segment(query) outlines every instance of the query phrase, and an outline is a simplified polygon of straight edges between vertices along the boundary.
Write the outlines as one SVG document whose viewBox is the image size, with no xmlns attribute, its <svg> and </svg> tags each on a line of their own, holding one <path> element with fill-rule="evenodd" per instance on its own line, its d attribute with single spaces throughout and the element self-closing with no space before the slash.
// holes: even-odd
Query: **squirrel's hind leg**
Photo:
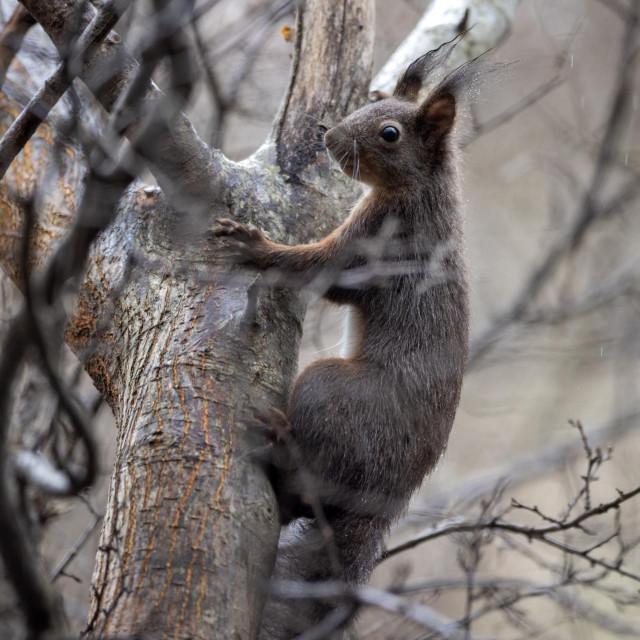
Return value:
<svg viewBox="0 0 640 640">
<path fill-rule="evenodd" d="M 248 422 L 247 427 L 255 433 L 265 436 L 273 444 L 281 444 L 285 443 L 291 439 L 292 428 L 285 413 L 279 409 L 273 408 L 255 410 L 252 420 Z"/>
<path fill-rule="evenodd" d="M 256 457 L 256 461 L 263 466 L 270 480 L 278 501 L 280 510 L 280 520 L 283 525 L 290 523 L 294 519 L 302 517 L 313 517 L 313 510 L 308 500 L 303 498 L 304 490 L 300 482 L 299 471 L 301 465 L 300 454 L 292 435 L 292 427 L 285 413 L 275 408 L 269 408 L 256 411 L 252 419 L 247 425 L 248 430 L 257 436 L 265 437 L 269 443 L 267 447 L 260 450 L 260 455 Z"/>
<path fill-rule="evenodd" d="M 332 581 L 349 587 L 366 583 L 380 555 L 389 524 L 385 519 L 367 517 L 363 518 L 352 514 L 342 514 L 327 521 L 331 531 L 330 537 L 316 521 L 300 521 L 292 525 L 287 538 L 281 540 L 273 576 L 275 580 L 314 583 Z M 357 606 L 350 598 L 318 598 L 304 599 L 285 599 L 269 598 L 266 604 L 261 627 L 260 640 L 291 640 L 308 631 L 331 628 L 323 637 L 333 640 L 345 640 L 352 637 L 348 629 L 357 614 Z"/>
</svg>

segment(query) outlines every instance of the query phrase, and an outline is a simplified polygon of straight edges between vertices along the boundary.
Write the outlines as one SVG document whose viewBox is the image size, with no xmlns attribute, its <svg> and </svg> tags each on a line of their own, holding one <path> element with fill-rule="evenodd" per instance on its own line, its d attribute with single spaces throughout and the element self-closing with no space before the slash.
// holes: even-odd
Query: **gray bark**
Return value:
<svg viewBox="0 0 640 640">
<path fill-rule="evenodd" d="M 138 123 L 132 123 L 126 131 L 161 187 L 150 188 L 138 183 L 128 190 L 113 224 L 95 241 L 66 338 L 109 403 L 116 417 L 118 448 L 91 594 L 90 635 L 144 633 L 155 637 L 194 638 L 255 638 L 264 601 L 263 584 L 272 569 L 279 530 L 277 507 L 265 475 L 250 461 L 242 421 L 252 407 L 283 407 L 295 370 L 306 299 L 297 291 L 259 289 L 255 315 L 247 314 L 249 290 L 257 275 L 247 270 L 230 272 L 219 244 L 207 234 L 220 216 L 258 224 L 274 242 L 305 243 L 322 237 L 338 224 L 357 195 L 357 187 L 330 167 L 314 120 L 332 124 L 365 102 L 369 84 L 373 37 L 373 0 L 332 1 L 308 0 L 298 19 L 291 84 L 267 142 L 247 160 L 237 164 L 205 145 L 182 113 L 151 140 L 137 141 Z M 57 132 L 45 122 L 0 183 L 0 264 L 19 285 L 18 261 L 23 213 L 14 196 L 29 194 L 52 160 Z M 66 140 L 58 186 L 42 193 L 32 252 L 36 266 L 42 265 L 73 220 L 80 197 L 85 164 L 81 150 Z M 115 37 L 107 39 L 79 76 L 111 113 L 139 65 Z M 88 1 L 22 1 L 58 48 L 69 42 L 71 24 L 79 31 L 96 13 Z M 3 94 L 0 109 L 3 130 L 19 115 L 20 102 Z M 24 70 L 13 69 L 15 80 L 36 91 L 29 78 L 35 67 L 23 59 Z M 157 100 L 161 93 L 150 85 L 145 100 Z M 393 61 L 387 71 L 395 76 L 405 65 Z M 77 6 L 83 6 L 82 20 L 71 22 Z M 441 42 L 425 44 L 416 56 Z M 512 11 L 517 3 L 505 0 Z"/>
<path fill-rule="evenodd" d="M 263 587 L 273 564 L 279 528 L 276 504 L 265 475 L 249 459 L 241 418 L 250 407 L 283 406 L 297 366 L 297 352 L 305 306 L 299 292 L 260 291 L 254 323 L 243 323 L 248 287 L 257 274 L 246 271 L 229 274 L 216 244 L 206 233 L 220 216 L 258 223 L 276 241 L 309 242 L 336 225 L 354 197 L 353 186 L 334 176 L 318 144 L 317 132 L 301 114 L 338 120 L 364 102 L 368 90 L 373 32 L 373 2 L 365 0 L 337 4 L 310 0 L 300 15 L 291 84 L 269 141 L 252 157 L 238 165 L 204 145 L 183 115 L 141 149 L 163 191 L 136 185 L 127 192 L 113 224 L 95 241 L 66 338 L 111 406 L 118 426 L 118 449 L 93 582 L 89 629 L 92 634 L 126 635 L 142 632 L 151 636 L 197 638 L 256 638 L 264 598 Z M 0 222 L 3 267 L 18 281 L 17 257 L 22 213 L 8 195 L 13 187 L 28 193 L 35 179 L 34 157 L 40 166 L 50 162 L 55 135 L 45 124 L 12 166 L 2 184 L 3 207 Z M 62 180 L 69 199 L 45 197 L 36 234 L 38 261 L 42 263 L 73 218 L 83 167 L 81 153 L 70 145 Z M 110 110 L 137 67 L 115 39 L 108 39 L 80 76 Z M 24 3 L 58 47 L 67 43 L 71 5 L 61 1 L 44 3 L 29 0 Z M 117 62 L 122 71 L 105 84 L 98 82 Z M 5 125 L 18 114 L 17 105 L 5 105 Z M 83 19 L 86 25 L 94 13 L 87 3 Z M 151 86 L 145 99 L 155 100 L 158 91 Z M 136 123 L 126 133 L 135 140 Z"/>
</svg>

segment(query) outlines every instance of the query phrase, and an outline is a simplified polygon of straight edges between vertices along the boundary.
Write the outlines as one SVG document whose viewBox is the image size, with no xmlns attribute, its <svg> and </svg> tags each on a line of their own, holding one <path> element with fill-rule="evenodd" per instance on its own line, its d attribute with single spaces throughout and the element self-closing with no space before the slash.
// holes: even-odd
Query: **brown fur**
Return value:
<svg viewBox="0 0 640 640">
<path fill-rule="evenodd" d="M 282 545 L 275 577 L 311 581 L 339 579 L 351 584 L 366 583 L 381 551 L 385 534 L 444 451 L 459 400 L 468 342 L 468 301 L 456 161 L 451 138 L 456 118 L 459 78 L 449 76 L 421 103 L 417 103 L 422 67 L 434 68 L 434 51 L 413 64 L 398 83 L 394 95 L 361 108 L 325 134 L 326 145 L 345 173 L 370 185 L 372 191 L 359 202 L 343 224 L 320 243 L 292 247 L 271 243 L 256 229 L 221 219 L 217 234 L 228 236 L 242 253 L 243 261 L 262 270 L 276 270 L 287 281 L 313 287 L 334 303 L 350 305 L 358 320 L 359 336 L 349 357 L 320 360 L 310 365 L 296 378 L 286 417 L 272 418 L 274 485 L 279 498 L 283 524 L 300 517 L 293 541 Z M 294 600 L 267 604 L 261 639 L 290 639 L 336 609 L 330 602 Z M 319 505 L 334 534 L 329 544 L 321 534 L 313 504 Z M 388 125 L 398 129 L 400 138 L 388 143 L 379 136 Z M 339 567 L 335 567 L 328 544 L 335 545 Z M 291 456 L 291 444 L 300 456 Z M 330 637 L 342 637 L 342 630 Z"/>
</svg>

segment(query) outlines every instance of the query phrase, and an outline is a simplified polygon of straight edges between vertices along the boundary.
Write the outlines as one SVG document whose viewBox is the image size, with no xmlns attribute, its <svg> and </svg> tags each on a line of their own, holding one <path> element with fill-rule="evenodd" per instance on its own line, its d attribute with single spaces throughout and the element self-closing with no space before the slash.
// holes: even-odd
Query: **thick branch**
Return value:
<svg viewBox="0 0 640 640">
<path fill-rule="evenodd" d="M 153 145 L 145 145 L 142 151 L 158 182 L 173 201 L 182 205 L 178 208 L 205 204 L 218 197 L 222 183 L 223 167 L 227 161 L 221 153 L 211 149 L 200 139 L 186 116 L 180 112 L 172 124 L 158 127 Z M 119 97 L 136 74 L 138 64 L 116 36 L 103 43 L 96 54 L 84 67 L 78 76 L 84 81 L 107 111 L 111 110 Z M 37 0 L 24 0 L 23 4 L 42 27 L 63 56 L 75 30 L 86 27 L 97 12 L 89 2 L 82 2 L 83 9 L 80 16 L 73 15 L 79 4 L 56 0 L 44 3 Z M 155 85 L 151 84 L 148 89 L 146 99 L 152 101 L 160 99 L 162 94 Z M 135 137 L 140 122 L 136 121 L 127 129 L 127 135 Z"/>
<path fill-rule="evenodd" d="M 85 158 L 78 146 L 66 138 L 46 121 L 40 127 L 34 140 L 28 144 L 24 153 L 19 154 L 0 183 L 0 265 L 19 287 L 23 286 L 20 264 L 20 256 L 24 216 L 23 202 L 32 195 L 56 156 L 56 145 L 63 145 L 66 151 L 57 158 L 56 175 L 62 176 L 59 189 L 44 189 L 40 191 L 38 218 L 32 231 L 32 242 L 30 258 L 32 268 L 43 266 L 53 247 L 62 237 L 72 223 L 76 212 L 76 203 L 82 195 L 85 170 Z M 0 94 L 0 130 L 5 130 L 21 111 L 20 106 L 4 94 Z M 10 71 L 9 76 L 14 82 L 30 86 L 28 71 L 20 66 Z"/>
</svg>

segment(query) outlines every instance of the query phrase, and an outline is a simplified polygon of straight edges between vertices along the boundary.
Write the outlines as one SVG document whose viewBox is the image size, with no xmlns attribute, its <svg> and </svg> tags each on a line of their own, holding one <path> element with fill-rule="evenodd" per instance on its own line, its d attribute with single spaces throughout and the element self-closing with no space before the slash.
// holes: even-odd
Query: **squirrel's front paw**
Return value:
<svg viewBox="0 0 640 640">
<path fill-rule="evenodd" d="M 256 227 L 252 225 L 247 226 L 230 219 L 223 218 L 218 220 L 211 233 L 217 237 L 225 237 L 232 243 L 233 249 L 237 252 L 236 257 L 236 261 L 244 263 L 255 263 L 259 265 L 259 260 L 262 254 L 261 250 L 266 244 L 266 240 L 260 230 Z"/>
</svg>

